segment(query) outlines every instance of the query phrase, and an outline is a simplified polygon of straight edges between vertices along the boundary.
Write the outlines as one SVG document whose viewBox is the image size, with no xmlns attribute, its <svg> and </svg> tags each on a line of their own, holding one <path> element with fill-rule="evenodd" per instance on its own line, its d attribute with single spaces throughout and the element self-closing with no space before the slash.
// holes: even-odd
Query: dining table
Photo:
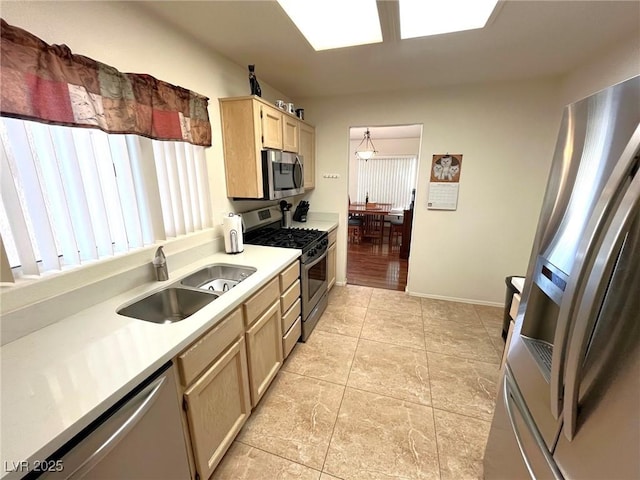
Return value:
<svg viewBox="0 0 640 480">
<path fill-rule="evenodd" d="M 379 240 L 381 245 L 383 243 L 384 227 L 384 217 L 390 213 L 392 206 L 390 203 L 351 203 L 349 206 L 349 218 L 360 218 L 362 221 L 362 231 L 360 236 L 364 239 Z"/>
</svg>

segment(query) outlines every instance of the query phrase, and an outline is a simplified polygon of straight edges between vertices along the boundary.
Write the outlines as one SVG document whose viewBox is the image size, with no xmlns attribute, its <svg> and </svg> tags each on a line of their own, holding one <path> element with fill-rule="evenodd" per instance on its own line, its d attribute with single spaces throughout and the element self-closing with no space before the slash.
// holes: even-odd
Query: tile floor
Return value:
<svg viewBox="0 0 640 480">
<path fill-rule="evenodd" d="M 403 293 L 357 286 L 333 287 L 328 307 L 307 343 L 297 345 L 259 405 L 214 473 L 214 480 L 303 479 L 316 480 L 421 479 L 482 479 L 482 458 L 492 416 L 502 347 L 501 335 L 502 309 L 498 308 L 411 297 Z"/>
</svg>

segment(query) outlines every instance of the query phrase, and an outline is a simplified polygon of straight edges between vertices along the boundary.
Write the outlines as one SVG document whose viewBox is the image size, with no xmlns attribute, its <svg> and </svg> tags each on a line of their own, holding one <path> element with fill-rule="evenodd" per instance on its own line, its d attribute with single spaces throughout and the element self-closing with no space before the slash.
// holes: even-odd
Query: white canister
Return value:
<svg viewBox="0 0 640 480">
<path fill-rule="evenodd" d="M 225 247 L 225 252 L 231 254 L 240 253 L 244 250 L 243 241 L 243 224 L 241 215 L 230 213 L 228 216 L 224 217 L 223 224 L 223 231 Z"/>
</svg>

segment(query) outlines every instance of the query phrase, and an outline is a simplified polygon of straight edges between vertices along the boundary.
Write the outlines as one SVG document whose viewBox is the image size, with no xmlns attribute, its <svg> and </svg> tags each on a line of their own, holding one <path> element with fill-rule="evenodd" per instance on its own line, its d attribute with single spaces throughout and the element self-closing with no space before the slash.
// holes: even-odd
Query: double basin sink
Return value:
<svg viewBox="0 0 640 480">
<path fill-rule="evenodd" d="M 174 323 L 186 319 L 257 271 L 252 267 L 221 264 L 212 264 L 184 277 L 163 289 L 117 309 L 118 314 L 132 318 L 162 324 Z"/>
</svg>

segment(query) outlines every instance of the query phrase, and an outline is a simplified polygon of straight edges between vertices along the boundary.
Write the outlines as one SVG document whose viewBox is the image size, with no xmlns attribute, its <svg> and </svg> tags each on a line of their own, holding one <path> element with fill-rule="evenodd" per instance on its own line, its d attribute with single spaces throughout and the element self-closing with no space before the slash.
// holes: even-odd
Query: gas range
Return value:
<svg viewBox="0 0 640 480">
<path fill-rule="evenodd" d="M 274 207 L 245 213 L 243 216 L 247 230 L 244 236 L 244 243 L 255 245 L 270 246 L 286 248 L 294 248 L 302 250 L 302 263 L 304 264 L 314 260 L 326 252 L 328 244 L 328 237 L 327 232 L 314 229 L 300 228 L 281 228 L 281 213 Z"/>
<path fill-rule="evenodd" d="M 305 263 L 316 258 L 326 251 L 328 244 L 328 237 L 326 232 L 312 229 L 296 228 L 290 228 L 286 229 L 275 226 L 261 229 L 248 233 L 245 238 L 245 243 L 255 245 L 272 246 L 286 248 L 294 248 L 302 250 L 302 263 Z"/>
</svg>

